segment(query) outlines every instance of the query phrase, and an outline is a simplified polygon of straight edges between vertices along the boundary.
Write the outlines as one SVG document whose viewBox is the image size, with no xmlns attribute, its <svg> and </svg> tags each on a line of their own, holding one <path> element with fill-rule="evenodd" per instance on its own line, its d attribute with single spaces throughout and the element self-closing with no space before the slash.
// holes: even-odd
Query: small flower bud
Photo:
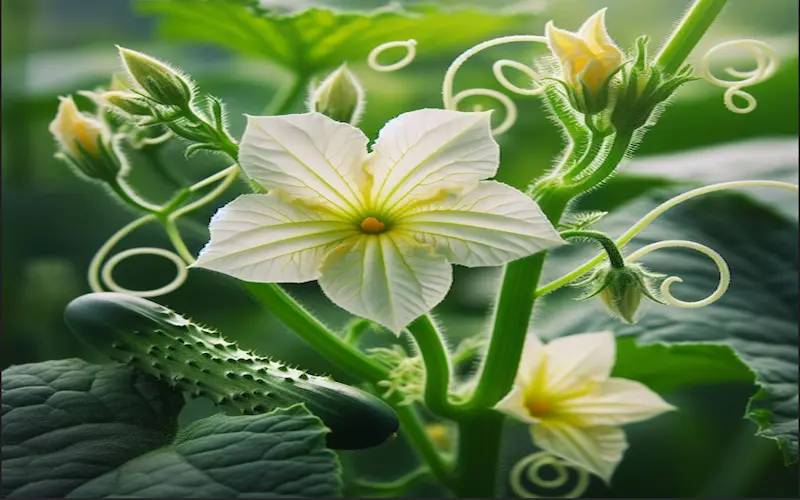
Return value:
<svg viewBox="0 0 800 500">
<path fill-rule="evenodd" d="M 313 93 L 311 100 L 312 110 L 323 114 L 335 120 L 355 125 L 360 117 L 364 103 L 363 89 L 354 75 L 343 65 L 329 75 Z"/>
<path fill-rule="evenodd" d="M 62 148 L 60 155 L 85 175 L 90 178 L 107 180 L 112 179 L 118 175 L 122 167 L 114 152 L 108 145 L 105 129 L 99 121 L 79 111 L 72 97 L 61 97 L 57 115 L 48 128 Z"/>
<path fill-rule="evenodd" d="M 592 115 L 599 113 L 607 107 L 609 100 L 609 86 L 612 79 L 622 64 L 622 54 L 607 33 L 605 25 L 605 9 L 602 9 L 585 21 L 577 33 L 556 28 L 551 21 L 546 26 L 546 35 L 549 48 L 559 61 L 562 71 L 562 79 L 573 107 L 582 113 Z"/>
<path fill-rule="evenodd" d="M 149 116 L 152 114 L 151 109 L 146 100 L 131 92 L 123 91 L 108 91 L 99 95 L 107 104 L 124 112 L 136 116 Z"/>
<path fill-rule="evenodd" d="M 149 97 L 161 104 L 169 106 L 187 107 L 192 99 L 193 93 L 191 85 L 187 78 L 161 61 L 139 52 L 118 47 L 121 58 L 129 74 Z"/>
<path fill-rule="evenodd" d="M 578 299 L 585 300 L 599 295 L 608 312 L 630 324 L 634 324 L 637 319 L 636 315 L 643 296 L 655 302 L 663 304 L 654 282 L 665 275 L 651 273 L 638 264 L 626 264 L 622 267 L 616 267 L 609 265 L 598 268 L 586 279 L 575 285 L 587 287 L 585 293 Z"/>
</svg>

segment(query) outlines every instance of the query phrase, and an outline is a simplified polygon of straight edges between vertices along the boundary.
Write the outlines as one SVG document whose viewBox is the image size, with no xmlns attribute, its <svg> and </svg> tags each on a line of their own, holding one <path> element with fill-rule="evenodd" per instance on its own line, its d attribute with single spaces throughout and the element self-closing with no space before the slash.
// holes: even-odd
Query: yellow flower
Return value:
<svg viewBox="0 0 800 500">
<path fill-rule="evenodd" d="M 563 81 L 580 93 L 584 91 L 594 94 L 601 92 L 609 78 L 622 62 L 622 53 L 617 47 L 607 33 L 605 25 L 605 7 L 586 20 L 577 33 L 570 32 L 555 27 L 551 20 L 546 27 L 546 35 L 549 47 L 560 63 L 563 71 Z"/>
<path fill-rule="evenodd" d="M 514 387 L 510 393 L 497 405 L 497 409 L 531 425 L 532 439 L 537 446 L 595 474 L 609 482 L 628 445 L 621 425 L 646 420 L 675 408 L 641 383 L 634 381 L 610 376 L 616 358 L 616 346 L 614 334 L 609 331 L 574 335 L 556 339 L 545 345 L 535 336 L 531 336 L 526 343 Z"/>
<path fill-rule="evenodd" d="M 92 159 L 100 156 L 98 141 L 103 133 L 102 125 L 99 121 L 80 112 L 71 97 L 60 97 L 60 103 L 56 117 L 49 126 L 50 131 L 66 151 L 76 158 L 80 158 L 88 154 Z"/>
</svg>

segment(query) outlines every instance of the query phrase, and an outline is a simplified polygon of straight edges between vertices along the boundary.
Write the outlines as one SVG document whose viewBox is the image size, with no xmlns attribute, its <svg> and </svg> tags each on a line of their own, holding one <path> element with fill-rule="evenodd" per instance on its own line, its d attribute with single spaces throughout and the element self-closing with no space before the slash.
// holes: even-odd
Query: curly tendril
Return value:
<svg viewBox="0 0 800 500">
<path fill-rule="evenodd" d="M 493 129 L 493 134 L 498 135 L 504 133 L 515 123 L 517 116 L 517 108 L 513 101 L 506 95 L 493 89 L 475 88 L 462 91 L 454 95 L 453 89 L 456 73 L 467 60 L 479 52 L 491 47 L 516 42 L 526 42 L 547 43 L 547 39 L 543 36 L 531 35 L 513 35 L 494 39 L 483 42 L 469 49 L 456 58 L 446 71 L 442 89 L 444 108 L 455 110 L 463 99 L 474 96 L 481 96 L 493 98 L 500 102 L 505 110 L 505 117 L 502 123 Z M 505 59 L 500 59 L 493 64 L 493 73 L 499 84 L 512 93 L 529 96 L 540 94 L 546 87 L 539 82 L 539 76 L 534 69 L 516 61 Z M 502 71 L 507 67 L 516 69 L 532 79 L 534 83 L 532 88 L 522 88 L 511 83 Z"/>
<path fill-rule="evenodd" d="M 665 248 L 689 248 L 700 252 L 711 258 L 717 266 L 720 274 L 719 284 L 713 293 L 704 299 L 692 302 L 683 301 L 674 297 L 670 291 L 671 284 L 683 282 L 682 278 L 675 276 L 669 277 L 662 281 L 660 288 L 662 299 L 669 305 L 684 308 L 699 308 L 712 304 L 721 298 L 726 292 L 730 283 L 730 270 L 725 260 L 720 254 L 706 246 L 695 242 L 683 240 L 666 240 L 645 246 L 632 253 L 625 259 L 626 263 L 632 263 L 641 257 L 653 251 Z"/>
<path fill-rule="evenodd" d="M 670 199 L 655 208 L 643 217 L 614 242 L 621 248 L 628 243 L 640 232 L 657 218 L 670 209 L 682 203 L 698 196 L 718 191 L 754 187 L 768 187 L 786 190 L 796 193 L 798 192 L 798 185 L 784 182 L 767 180 L 751 180 L 720 183 L 697 188 Z M 602 253 L 571 272 L 537 289 L 535 295 L 540 297 L 556 290 L 572 282 L 604 261 L 606 254 Z M 695 246 L 680 245 L 698 250 L 713 258 L 720 269 L 721 276 L 720 287 L 725 279 L 722 267 L 716 257 L 725 262 L 716 252 L 696 243 L 688 242 Z M 702 307 L 704 301 L 700 301 L 702 305 L 693 305 L 673 298 L 673 305 L 681 307 Z M 716 292 L 706 299 L 713 298 L 712 302 L 720 298 L 714 296 L 720 291 L 718 287 Z M 673 278 L 666 286 L 668 287 L 681 279 Z M 637 259 L 643 255 L 644 248 L 638 251 Z M 726 272 L 727 272 L 727 264 L 723 264 Z M 722 292 L 727 288 L 727 283 Z M 667 296 L 671 296 L 667 290 Z"/>
<path fill-rule="evenodd" d="M 180 217 L 205 205 L 218 197 L 229 188 L 238 175 L 238 165 L 233 165 L 189 187 L 184 194 L 189 195 L 214 183 L 219 182 L 217 186 L 199 199 L 172 211 L 169 206 L 152 208 L 151 213 L 133 221 L 119 230 L 106 241 L 93 257 L 88 270 L 88 279 L 90 287 L 94 292 L 112 291 L 147 298 L 156 297 L 170 293 L 181 287 L 188 277 L 188 270 L 186 266 L 194 262 L 194 258 L 188 250 L 176 226 L 176 222 Z M 172 281 L 160 287 L 146 290 L 132 290 L 121 286 L 113 278 L 114 268 L 128 258 L 142 255 L 149 255 L 166 258 L 176 265 L 176 274 Z M 109 257 L 110 252 L 121 240 L 134 231 L 147 224 L 155 221 L 161 222 L 176 252 L 164 249 L 151 247 L 139 247 L 126 250 Z M 165 212 L 169 214 L 164 218 L 161 214 Z"/>
<path fill-rule="evenodd" d="M 762 82 L 772 77 L 775 73 L 779 65 L 779 58 L 776 50 L 764 42 L 751 39 L 740 39 L 721 43 L 711 48 L 704 56 L 700 64 L 700 72 L 710 83 L 727 89 L 724 94 L 724 104 L 733 113 L 744 114 L 752 112 L 757 107 L 757 101 L 752 95 L 742 89 Z M 727 80 L 718 78 L 713 75 L 709 67 L 711 57 L 717 52 L 731 47 L 740 48 L 748 51 L 755 59 L 757 67 L 748 71 L 740 71 L 730 67 L 725 68 L 725 72 L 729 75 L 740 80 Z M 734 104 L 734 97 L 738 97 L 746 102 L 743 108 Z"/>
<path fill-rule="evenodd" d="M 517 462 L 511 470 L 509 476 L 510 485 L 513 493 L 522 498 L 576 498 L 581 496 L 589 486 L 589 474 L 583 469 L 575 466 L 545 451 L 541 451 L 527 456 Z M 570 480 L 570 470 L 574 473 L 575 485 L 568 491 L 560 495 L 549 494 L 541 495 L 528 489 L 524 483 L 527 482 L 543 490 L 551 491 L 564 489 Z M 552 469 L 555 473 L 555 477 L 547 480 L 543 475 L 541 470 L 546 467 Z"/>
<path fill-rule="evenodd" d="M 399 70 L 409 65 L 416 58 L 416 46 L 417 42 L 413 38 L 405 41 L 394 41 L 385 43 L 377 46 L 369 53 L 367 61 L 370 68 L 376 71 L 383 72 L 390 72 Z M 403 58 L 392 64 L 385 65 L 378 63 L 377 59 L 384 51 L 400 47 L 406 48 L 406 54 Z"/>
</svg>

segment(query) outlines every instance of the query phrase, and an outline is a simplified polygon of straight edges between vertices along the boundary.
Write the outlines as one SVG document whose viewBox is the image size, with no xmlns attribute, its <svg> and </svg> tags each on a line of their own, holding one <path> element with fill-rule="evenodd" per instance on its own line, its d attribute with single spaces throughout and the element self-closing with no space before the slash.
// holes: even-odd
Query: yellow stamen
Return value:
<svg viewBox="0 0 800 500">
<path fill-rule="evenodd" d="M 360 226 L 363 231 L 370 234 L 377 234 L 382 233 L 385 229 L 385 223 L 374 217 L 367 217 L 361 222 Z"/>
</svg>

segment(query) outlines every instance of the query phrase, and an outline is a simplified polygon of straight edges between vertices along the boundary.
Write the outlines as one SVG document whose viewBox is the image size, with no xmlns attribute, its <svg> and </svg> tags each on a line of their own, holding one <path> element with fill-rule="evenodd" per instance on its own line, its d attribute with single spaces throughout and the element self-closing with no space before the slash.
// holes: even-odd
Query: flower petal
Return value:
<svg viewBox="0 0 800 500">
<path fill-rule="evenodd" d="M 515 385 L 509 394 L 504 397 L 494 408 L 496 410 L 506 414 L 524 423 L 539 423 L 539 419 L 531 416 L 524 403 L 524 392 L 522 388 L 516 385 Z"/>
<path fill-rule="evenodd" d="M 325 254 L 333 244 L 357 232 L 357 228 L 353 224 L 337 220 L 326 220 L 317 212 L 287 203 L 274 193 L 269 195 L 254 194 L 241 196 L 218 211 L 213 218 L 209 226 L 211 237 L 209 242 L 191 267 L 201 267 L 224 273 L 246 281 L 298 283 L 314 280 L 319 277 L 319 269 Z"/>
<path fill-rule="evenodd" d="M 609 35 L 606 28 L 605 15 L 608 8 L 603 8 L 587 19 L 580 28 L 578 32 L 579 36 L 583 39 L 591 51 L 597 55 L 605 53 L 609 54 L 614 53 L 618 55 L 620 60 L 622 55 Z"/>
<path fill-rule="evenodd" d="M 547 384 L 545 389 L 548 394 L 562 394 L 581 387 L 591 382 L 598 383 L 607 381 L 609 377 L 616 358 L 616 343 L 614 333 L 609 331 L 586 333 L 557 338 L 549 342 L 545 347 L 547 355 Z"/>
<path fill-rule="evenodd" d="M 524 257 L 553 246 L 564 244 L 563 240 L 536 203 L 521 192 L 507 185 L 492 181 L 482 181 L 474 188 L 462 195 L 451 195 L 442 202 L 430 204 L 409 215 L 402 215 L 397 225 L 413 232 L 446 256 L 450 262 L 470 267 L 496 266 Z"/>
<path fill-rule="evenodd" d="M 589 393 L 578 397 L 559 402 L 557 412 L 562 413 L 568 413 L 571 419 L 576 418 L 583 425 L 587 426 L 606 425 L 619 425 L 646 420 L 665 412 L 677 409 L 665 401 L 657 394 L 639 382 L 618 378 L 611 378 Z"/>
<path fill-rule="evenodd" d="M 590 58 L 591 51 L 583 39 L 578 35 L 569 31 L 555 27 L 552 21 L 546 23 L 545 32 L 547 40 L 547 44 L 553 54 L 558 58 L 562 65 L 568 61 L 574 59 L 579 59 L 584 60 Z"/>
<path fill-rule="evenodd" d="M 372 192 L 373 205 L 383 212 L 390 212 L 395 206 L 427 198 L 443 190 L 447 191 L 494 176 L 499 165 L 499 149 L 490 132 L 490 112 L 474 113 L 433 109 L 423 109 L 402 114 L 387 123 L 381 131 L 373 149 L 373 155 L 369 163 L 369 168 L 374 177 Z"/>
<path fill-rule="evenodd" d="M 521 357 L 516 378 L 516 382 L 524 387 L 526 387 L 535 382 L 537 377 L 540 373 L 540 369 L 545 358 L 545 346 L 535 334 L 529 334 L 526 338 Z"/>
<path fill-rule="evenodd" d="M 366 185 L 366 175 L 362 168 L 367 157 L 367 137 L 358 129 L 348 124 L 337 122 L 319 113 L 308 113 L 291 115 L 254 117 L 249 115 L 239 154 L 239 161 L 246 174 L 267 189 L 279 189 L 295 197 L 302 198 L 310 204 L 326 206 L 344 215 L 359 213 L 363 209 L 362 190 L 358 187 Z"/>
<path fill-rule="evenodd" d="M 624 432 L 620 427 L 610 426 L 599 426 L 583 428 L 578 428 L 564 423 L 548 423 L 533 426 L 532 431 L 533 441 L 537 446 L 577 465 L 598 476 L 608 484 L 628 445 Z"/>
<path fill-rule="evenodd" d="M 376 235 L 362 235 L 351 238 L 333 251 L 325 260 L 319 282 L 324 292 L 333 302 L 350 312 L 386 326 L 399 336 L 405 326 L 418 317 L 431 309 L 443 299 L 450 287 L 452 279 L 452 268 L 443 257 L 434 254 L 408 236 L 393 232 Z"/>
</svg>

